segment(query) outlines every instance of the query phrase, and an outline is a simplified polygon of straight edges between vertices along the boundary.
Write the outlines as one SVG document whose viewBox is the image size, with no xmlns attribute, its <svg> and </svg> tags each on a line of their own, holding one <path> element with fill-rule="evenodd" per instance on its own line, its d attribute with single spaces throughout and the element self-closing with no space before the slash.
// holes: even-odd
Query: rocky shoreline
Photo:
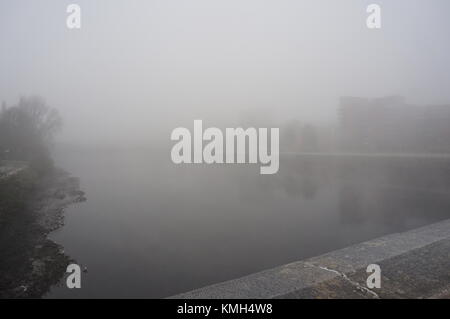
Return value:
<svg viewBox="0 0 450 319">
<path fill-rule="evenodd" d="M 72 204 L 85 201 L 84 193 L 79 189 L 79 181 L 62 170 L 57 169 L 43 177 L 39 177 L 30 169 L 26 169 L 11 177 L 0 181 L 0 298 L 40 298 L 64 277 L 67 265 L 73 261 L 70 257 L 65 254 L 63 248 L 48 238 L 49 233 L 61 227 L 64 223 L 64 209 Z"/>
</svg>

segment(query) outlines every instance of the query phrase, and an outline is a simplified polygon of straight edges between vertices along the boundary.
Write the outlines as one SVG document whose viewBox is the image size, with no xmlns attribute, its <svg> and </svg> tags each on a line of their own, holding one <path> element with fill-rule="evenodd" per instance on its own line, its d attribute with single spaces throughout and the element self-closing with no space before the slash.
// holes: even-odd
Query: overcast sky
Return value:
<svg viewBox="0 0 450 319">
<path fill-rule="evenodd" d="M 450 103 L 450 2 L 446 0 L 398 0 L 394 1 L 332 0 L 86 0 L 74 1 L 48 0 L 1 0 L 0 5 L 0 99 L 12 105 L 22 95 L 39 94 L 52 106 L 59 109 L 65 119 L 65 128 L 60 140 L 84 142 L 115 140 L 122 142 L 169 139 L 170 130 L 178 126 L 192 126 L 193 119 L 203 119 L 207 125 L 235 126 L 243 118 L 312 121 L 326 123 L 334 121 L 339 96 L 346 95 L 372 97 L 395 94 L 403 95 L 412 103 Z M 371 3 L 379 3 L 382 9 L 382 29 L 369 31 L 366 26 L 366 6 Z M 82 7 L 82 30 L 67 30 L 66 25 L 66 6 L 75 2 Z"/>
</svg>

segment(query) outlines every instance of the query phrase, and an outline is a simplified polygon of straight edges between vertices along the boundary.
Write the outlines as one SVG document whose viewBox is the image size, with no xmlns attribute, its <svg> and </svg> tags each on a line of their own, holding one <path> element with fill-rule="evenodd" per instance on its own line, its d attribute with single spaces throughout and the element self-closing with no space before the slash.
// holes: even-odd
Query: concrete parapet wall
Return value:
<svg viewBox="0 0 450 319">
<path fill-rule="evenodd" d="M 233 280 L 220 283 L 171 297 L 179 299 L 208 298 L 423 298 L 450 297 L 450 219 L 441 222 L 402 233 L 394 234 L 354 245 L 319 256 L 302 261 L 295 262 Z M 369 264 L 380 264 L 382 284 L 380 288 L 367 289 L 366 280 L 369 275 L 365 270 Z"/>
</svg>

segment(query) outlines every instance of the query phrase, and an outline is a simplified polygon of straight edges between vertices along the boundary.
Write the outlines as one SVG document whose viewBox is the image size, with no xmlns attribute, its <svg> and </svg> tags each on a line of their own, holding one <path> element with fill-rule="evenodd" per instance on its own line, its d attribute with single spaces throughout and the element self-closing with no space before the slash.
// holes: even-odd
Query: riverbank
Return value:
<svg viewBox="0 0 450 319">
<path fill-rule="evenodd" d="M 21 164 L 19 169 L 8 169 L 7 167 L 18 167 L 10 163 L 3 163 L 3 172 L 6 172 L 0 180 L 0 298 L 37 298 L 41 297 L 64 276 L 67 265 L 71 262 L 71 258 L 65 254 L 63 248 L 49 239 L 48 234 L 62 226 L 64 219 L 63 213 L 65 208 L 71 204 L 84 201 L 84 194 L 79 188 L 79 181 L 62 170 L 56 169 L 44 176 L 40 176 L 31 168 Z"/>
<path fill-rule="evenodd" d="M 441 222 L 402 233 L 389 235 L 302 261 L 292 263 L 233 280 L 202 288 L 172 297 L 177 299 L 218 298 L 301 298 L 309 299 L 338 298 L 369 298 L 373 299 L 386 298 L 450 298 L 450 220 Z M 366 280 L 370 274 L 365 271 L 369 264 L 378 264 L 381 269 L 381 288 L 367 289 Z"/>
</svg>

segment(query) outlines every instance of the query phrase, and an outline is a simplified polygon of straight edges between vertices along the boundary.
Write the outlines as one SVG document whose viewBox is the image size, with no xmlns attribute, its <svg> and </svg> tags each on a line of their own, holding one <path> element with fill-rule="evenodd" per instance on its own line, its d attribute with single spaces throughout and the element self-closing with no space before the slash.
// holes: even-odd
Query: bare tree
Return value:
<svg viewBox="0 0 450 319">
<path fill-rule="evenodd" d="M 48 150 L 54 136 L 62 127 L 62 121 L 58 111 L 48 106 L 43 98 L 36 96 L 30 97 L 22 97 L 17 105 L 8 108 L 4 103 L 0 117 L 0 151 L 7 152 L 12 159 L 25 160 L 30 160 L 37 157 L 48 157 Z"/>
</svg>

